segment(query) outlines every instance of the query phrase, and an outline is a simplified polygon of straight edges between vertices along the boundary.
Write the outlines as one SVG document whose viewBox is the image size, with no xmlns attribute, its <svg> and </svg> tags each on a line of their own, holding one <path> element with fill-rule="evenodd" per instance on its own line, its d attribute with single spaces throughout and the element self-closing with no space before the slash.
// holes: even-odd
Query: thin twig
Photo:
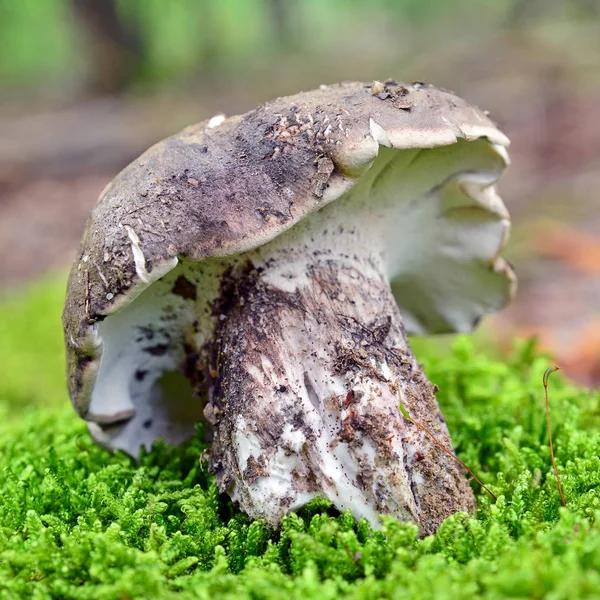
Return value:
<svg viewBox="0 0 600 600">
<path fill-rule="evenodd" d="M 545 393 L 545 404 L 547 423 L 549 438 L 550 451 L 552 463 L 556 478 L 559 492 L 563 506 L 567 506 L 565 498 L 562 489 L 554 454 L 553 446 L 553 442 L 550 417 L 549 412 L 548 385 L 548 380 L 551 373 L 561 370 L 556 366 L 547 369 L 544 374 L 543 378 L 543 382 Z"/>
<path fill-rule="evenodd" d="M 480 486 L 496 501 L 496 497 L 490 490 L 474 473 L 465 463 L 443 445 L 426 426 L 425 426 L 411 417 L 404 406 L 402 400 L 400 393 L 398 394 L 400 411 L 404 417 L 426 433 L 439 448 L 463 466 L 471 475 Z"/>
<path fill-rule="evenodd" d="M 89 270 L 85 269 L 84 273 L 85 293 L 85 308 L 86 316 L 90 319 L 90 291 Z"/>
</svg>

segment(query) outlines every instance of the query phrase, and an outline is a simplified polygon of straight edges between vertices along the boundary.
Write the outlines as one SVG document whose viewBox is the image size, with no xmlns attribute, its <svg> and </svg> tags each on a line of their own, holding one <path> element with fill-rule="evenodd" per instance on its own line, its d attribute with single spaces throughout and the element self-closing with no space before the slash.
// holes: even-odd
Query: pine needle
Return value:
<svg viewBox="0 0 600 600">
<path fill-rule="evenodd" d="M 543 382 L 545 393 L 545 406 L 547 423 L 551 458 L 554 471 L 557 482 L 559 492 L 563 506 L 567 506 L 565 498 L 563 493 L 555 458 L 553 447 L 553 441 L 551 427 L 551 423 L 549 411 L 548 384 L 549 376 L 553 373 L 560 370 L 558 366 L 554 366 L 547 369 L 544 374 L 543 378 Z"/>
<path fill-rule="evenodd" d="M 430 438 L 440 449 L 459 463 L 464 467 L 481 487 L 496 501 L 496 497 L 490 490 L 475 474 L 464 462 L 442 444 L 427 427 L 411 417 L 404 406 L 402 401 L 401 394 L 398 393 L 400 411 L 405 418 L 427 434 Z"/>
</svg>

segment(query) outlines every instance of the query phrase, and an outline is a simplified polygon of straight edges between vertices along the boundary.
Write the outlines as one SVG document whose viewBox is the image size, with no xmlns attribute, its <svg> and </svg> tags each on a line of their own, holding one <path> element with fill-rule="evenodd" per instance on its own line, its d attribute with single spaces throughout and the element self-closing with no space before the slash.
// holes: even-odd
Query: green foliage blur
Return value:
<svg viewBox="0 0 600 600">
<path fill-rule="evenodd" d="M 116 5 L 119 17 L 139 35 L 146 62 L 137 77 L 155 81 L 175 80 L 226 64 L 241 69 L 253 61 L 263 58 L 289 44 L 296 44 L 306 49 L 320 37 L 327 40 L 328 34 L 342 19 L 358 23 L 368 12 L 389 12 L 418 21 L 434 18 L 449 9 L 446 2 L 411 0 L 305 0 L 296 3 L 261 0 L 119 0 Z M 26 83 L 42 78 L 60 78 L 75 66 L 82 39 L 81 24 L 74 16 L 69 0 L 4 0 L 0 5 L 0 79 L 11 83 Z M 283 38 L 276 24 L 286 19 L 277 15 L 277 4 L 283 5 L 293 24 L 293 31 L 284 31 L 287 37 Z M 466 0 L 458 0 L 454 5 L 466 5 Z"/>
<path fill-rule="evenodd" d="M 418 342 L 418 355 L 425 363 L 429 378 L 440 386 L 438 397 L 458 453 L 498 497 L 496 502 L 474 485 L 479 511 L 474 515 L 458 513 L 445 521 L 435 536 L 419 539 L 416 526 L 383 517 L 381 530 L 372 530 L 364 520 L 356 524 L 349 513 L 339 515 L 326 500 L 318 500 L 287 518 L 276 532 L 238 512 L 218 490 L 200 457 L 205 446 L 200 430 L 193 441 L 175 450 L 159 444 L 137 464 L 122 453 L 110 455 L 92 443 L 84 425 L 67 405 L 63 387 L 60 318 L 63 281 L 50 280 L 0 302 L 0 335 L 9 342 L 1 346 L 0 364 L 11 360 L 0 381 L 0 570 L 0 598 L 73 598 L 84 600 L 155 598 L 201 599 L 360 598 L 546 598 L 571 600 L 600 596 L 600 394 L 579 390 L 553 374 L 550 384 L 555 449 L 568 509 L 561 507 L 550 459 L 544 409 L 542 377 L 549 361 L 538 354 L 533 343 L 520 343 L 510 358 L 500 361 L 475 350 L 469 337 L 459 337 L 445 356 L 428 342 Z"/>
<path fill-rule="evenodd" d="M 61 309 L 64 298 L 66 283 L 66 275 L 62 277 L 51 276 L 30 284 L 16 292 L 10 290 L 0 294 L 0 362 L 2 366 L 0 380 L 0 420 L 21 416 L 22 412 L 31 408 L 49 408 L 63 406 L 68 403 L 65 380 L 64 351 L 62 336 Z"/>
<path fill-rule="evenodd" d="M 337 54 L 349 63 L 361 60 L 362 45 L 358 40 L 364 31 L 370 34 L 370 46 L 376 47 L 395 37 L 410 39 L 410 46 L 417 50 L 436 43 L 435 37 L 427 36 L 427 30 L 437 26 L 448 43 L 476 30 L 486 31 L 506 27 L 525 27 L 548 16 L 582 19 L 597 18 L 599 9 L 595 0 L 382 0 L 104 0 L 2 0 L 0 4 L 0 86 L 21 85 L 35 87 L 46 82 L 69 81 L 75 76 L 85 78 L 100 54 L 114 63 L 125 62 L 136 55 L 127 83 L 181 83 L 207 75 L 233 76 L 274 65 L 290 54 L 311 58 L 330 59 Z M 106 27 L 106 13 L 97 8 L 102 5 L 112 7 L 120 24 Z M 123 46 L 111 54 L 110 44 Z"/>
</svg>

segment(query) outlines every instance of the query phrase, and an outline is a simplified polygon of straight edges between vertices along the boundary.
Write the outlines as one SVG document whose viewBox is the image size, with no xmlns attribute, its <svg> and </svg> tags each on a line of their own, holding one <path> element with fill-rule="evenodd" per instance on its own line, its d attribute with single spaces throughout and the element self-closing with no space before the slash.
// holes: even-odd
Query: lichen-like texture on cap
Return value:
<svg viewBox="0 0 600 600">
<path fill-rule="evenodd" d="M 68 360 L 68 383 L 71 397 L 80 414 L 86 415 L 102 352 L 102 342 L 96 328 L 109 315 L 118 313 L 183 260 L 196 261 L 239 254 L 264 245 L 316 211 L 346 195 L 364 178 L 383 148 L 405 151 L 404 173 L 415 162 L 427 173 L 430 148 L 484 144 L 478 151 L 492 165 L 483 176 L 470 177 L 471 164 L 453 166 L 447 153 L 439 181 L 433 181 L 432 191 L 443 198 L 441 216 L 433 220 L 444 225 L 443 234 L 434 228 L 421 231 L 418 219 L 409 236 L 417 241 L 410 272 L 391 268 L 392 285 L 409 330 L 420 332 L 470 329 L 481 315 L 499 308 L 508 301 L 514 281 L 510 269 L 498 256 L 508 230 L 508 215 L 492 188 L 506 163 L 506 138 L 485 114 L 452 93 L 424 84 L 345 83 L 275 100 L 241 116 L 212 119 L 190 127 L 155 145 L 119 174 L 103 192 L 89 220 L 70 277 L 63 319 Z M 467 274 L 444 284 L 443 274 L 456 266 Z M 478 229 L 471 245 L 460 242 L 471 230 Z M 180 295 L 186 296 L 186 281 L 178 279 Z M 428 190 L 417 189 L 415 203 Z M 470 308 L 464 308 L 463 296 L 467 297 Z M 404 226 L 402 237 L 409 238 Z"/>
</svg>

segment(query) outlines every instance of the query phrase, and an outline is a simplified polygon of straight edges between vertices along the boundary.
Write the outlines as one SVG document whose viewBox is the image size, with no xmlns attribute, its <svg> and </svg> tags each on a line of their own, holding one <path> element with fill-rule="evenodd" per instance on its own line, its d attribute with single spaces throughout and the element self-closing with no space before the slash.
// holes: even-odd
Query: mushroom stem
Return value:
<svg viewBox="0 0 600 600">
<path fill-rule="evenodd" d="M 447 449 L 452 447 L 445 422 L 436 401 L 434 390 L 414 357 L 388 281 L 377 259 L 328 251 L 302 252 L 289 250 L 265 260 L 236 267 L 229 274 L 218 305 L 219 323 L 213 349 L 213 382 L 205 414 L 215 427 L 211 464 L 221 491 L 229 494 L 249 516 L 277 525 L 285 514 L 319 495 L 328 497 L 339 510 L 350 509 L 354 516 L 378 525 L 377 514 L 384 513 L 418 523 L 423 534 L 433 532 L 444 518 L 458 511 L 474 509 L 474 496 L 461 468 L 412 423 L 403 418 L 398 403 L 398 393 L 412 416 L 429 428 Z"/>
</svg>

